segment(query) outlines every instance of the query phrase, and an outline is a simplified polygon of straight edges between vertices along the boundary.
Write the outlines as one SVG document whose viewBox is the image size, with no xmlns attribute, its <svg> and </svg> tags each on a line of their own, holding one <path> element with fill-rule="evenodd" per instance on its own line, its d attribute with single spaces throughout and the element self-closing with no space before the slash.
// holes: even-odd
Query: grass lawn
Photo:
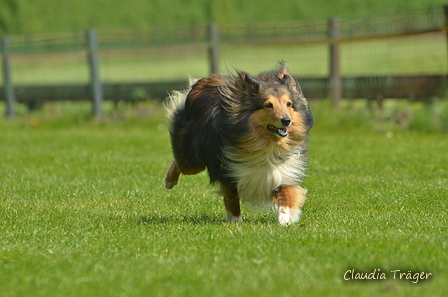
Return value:
<svg viewBox="0 0 448 297">
<path fill-rule="evenodd" d="M 401 129 L 391 130 L 375 123 L 358 125 L 341 115 L 339 122 L 318 103 L 311 102 L 317 124 L 312 132 L 309 175 L 304 185 L 310 190 L 302 219 L 297 225 L 278 227 L 273 214 L 243 208 L 244 223 L 226 224 L 223 203 L 216 195 L 205 174 L 183 177 L 177 187 L 169 191 L 163 188 L 163 178 L 171 157 L 168 134 L 161 106 L 155 104 L 109 112 L 104 120 L 85 120 L 85 111 L 71 113 L 56 105 L 38 113 L 27 114 L 11 121 L 0 118 L 0 296 L 341 296 L 445 296 L 448 291 L 447 225 L 448 179 L 448 139 L 446 134 L 413 133 Z M 344 280 L 347 270 L 358 272 L 384 271 L 387 280 L 367 281 Z M 433 273 L 426 281 L 401 280 L 390 271 Z"/>
</svg>

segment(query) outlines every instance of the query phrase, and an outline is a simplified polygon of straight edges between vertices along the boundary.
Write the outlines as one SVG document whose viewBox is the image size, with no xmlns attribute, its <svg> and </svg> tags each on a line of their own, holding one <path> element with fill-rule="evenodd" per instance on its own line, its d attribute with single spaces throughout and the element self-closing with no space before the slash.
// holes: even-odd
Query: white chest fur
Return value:
<svg viewBox="0 0 448 297">
<path fill-rule="evenodd" d="M 230 175 L 237 181 L 237 185 L 239 196 L 242 202 L 248 203 L 254 206 L 262 208 L 272 208 L 272 203 L 271 196 L 273 191 L 283 185 L 296 185 L 304 178 L 305 164 L 304 159 L 299 149 L 292 152 L 286 152 L 282 154 L 275 150 L 266 151 L 262 153 L 252 155 L 243 159 L 238 160 L 236 153 L 228 153 L 227 156 L 232 158 L 233 162 L 229 163 L 230 171 Z"/>
</svg>

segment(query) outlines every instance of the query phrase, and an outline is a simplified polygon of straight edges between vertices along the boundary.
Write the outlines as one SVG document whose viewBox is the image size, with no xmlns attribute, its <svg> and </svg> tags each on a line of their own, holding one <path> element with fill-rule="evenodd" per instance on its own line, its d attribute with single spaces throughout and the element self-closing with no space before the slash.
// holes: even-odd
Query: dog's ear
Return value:
<svg viewBox="0 0 448 297">
<path fill-rule="evenodd" d="M 295 81 L 290 74 L 285 74 L 280 80 L 282 84 L 286 86 L 290 89 L 292 90 L 296 90 L 296 87 L 297 85 Z"/>
<path fill-rule="evenodd" d="M 290 72 L 285 61 L 280 61 L 278 62 L 277 71 L 277 77 L 281 80 L 283 79 L 285 75 L 290 75 Z"/>
<path fill-rule="evenodd" d="M 260 88 L 264 83 L 248 73 L 241 71 L 238 73 L 241 83 L 242 81 L 242 87 L 243 85 L 245 91 L 248 91 L 252 93 L 258 93 L 260 89 Z"/>
<path fill-rule="evenodd" d="M 288 87 L 288 89 L 294 92 L 299 92 L 297 93 L 302 94 L 301 88 L 291 75 L 289 70 L 285 61 L 279 61 L 277 68 L 277 76 L 280 81 L 280 83 Z"/>
<path fill-rule="evenodd" d="M 290 91 L 297 92 L 301 95 L 302 93 L 302 91 L 300 86 L 291 75 L 287 74 L 286 74 L 280 79 L 281 83 L 281 84 L 285 85 Z"/>
</svg>

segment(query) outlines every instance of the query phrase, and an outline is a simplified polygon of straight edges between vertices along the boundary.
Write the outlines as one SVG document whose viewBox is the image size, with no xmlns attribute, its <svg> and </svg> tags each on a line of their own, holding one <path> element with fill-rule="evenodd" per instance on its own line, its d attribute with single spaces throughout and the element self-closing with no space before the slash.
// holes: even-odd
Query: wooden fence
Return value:
<svg viewBox="0 0 448 297">
<path fill-rule="evenodd" d="M 283 25 L 251 24 L 236 34 L 232 24 L 224 25 L 211 24 L 206 27 L 193 28 L 186 29 L 190 37 L 186 38 L 185 30 L 172 35 L 170 41 L 166 41 L 180 44 L 189 42 L 194 39 L 207 47 L 209 69 L 209 73 L 220 73 L 220 46 L 227 44 L 327 44 L 329 59 L 329 75 L 325 77 L 297 77 L 308 98 L 331 98 L 337 107 L 341 98 L 367 98 L 371 99 L 398 98 L 425 99 L 447 94 L 447 74 L 421 75 L 379 75 L 342 77 L 340 67 L 340 44 L 364 41 L 447 32 L 448 5 L 438 14 L 419 18 L 411 17 L 401 21 L 399 26 L 387 27 L 382 24 L 377 24 L 373 21 L 360 20 L 354 25 L 349 22 L 342 22 L 337 18 L 329 19 L 324 27 L 321 21 L 314 26 L 301 26 L 296 23 Z M 103 46 L 128 47 L 140 46 L 146 48 L 157 46 L 157 40 L 167 38 L 161 33 L 143 38 L 138 31 L 123 36 L 119 43 L 108 40 L 99 41 L 96 30 L 89 30 L 82 38 L 78 36 L 78 47 L 85 51 L 90 75 L 89 82 L 85 84 L 65 84 L 13 85 L 12 74 L 10 37 L 2 36 L 3 86 L 0 90 L 0 99 L 6 102 L 6 116 L 15 117 L 14 106 L 17 102 L 26 103 L 31 109 L 37 102 L 63 100 L 91 100 L 94 114 L 101 117 L 103 100 L 124 101 L 132 101 L 149 98 L 165 98 L 170 90 L 184 88 L 185 80 L 134 82 L 102 83 L 99 73 L 100 61 L 99 48 Z M 39 51 L 50 51 L 60 45 L 53 45 L 50 49 L 43 46 Z M 27 45 L 20 45 L 15 47 L 15 52 L 25 49 Z"/>
</svg>

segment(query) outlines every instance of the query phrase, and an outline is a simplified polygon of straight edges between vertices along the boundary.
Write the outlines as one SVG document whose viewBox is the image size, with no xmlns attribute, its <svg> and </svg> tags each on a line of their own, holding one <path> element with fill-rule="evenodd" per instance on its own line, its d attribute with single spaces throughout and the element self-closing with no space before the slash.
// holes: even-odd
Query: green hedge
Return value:
<svg viewBox="0 0 448 297">
<path fill-rule="evenodd" d="M 278 21 L 300 19 L 328 18 L 333 16 L 348 17 L 361 17 L 386 14 L 407 12 L 417 9 L 439 9 L 447 0 L 400 0 L 390 1 L 384 0 L 364 1 L 341 0 L 329 5 L 327 0 L 305 0 L 301 1 L 293 0 L 280 1 L 272 0 L 248 0 L 244 1 L 230 0 L 131 0 L 127 1 L 101 0 L 92 1 L 86 0 L 69 1 L 49 0 L 0 0 L 0 34 L 28 34 L 84 30 L 90 28 L 103 29 L 155 28 L 202 24 L 208 23 L 213 21 L 222 23 L 243 22 Z"/>
</svg>

